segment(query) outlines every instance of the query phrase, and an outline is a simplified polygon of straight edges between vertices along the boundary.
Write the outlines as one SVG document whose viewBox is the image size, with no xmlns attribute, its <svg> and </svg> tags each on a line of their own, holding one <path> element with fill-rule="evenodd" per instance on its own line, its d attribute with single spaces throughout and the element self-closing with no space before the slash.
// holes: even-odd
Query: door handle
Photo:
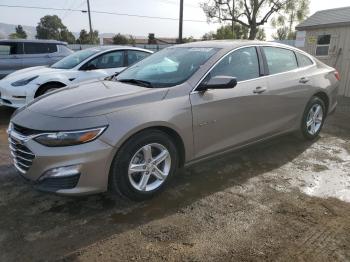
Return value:
<svg viewBox="0 0 350 262">
<path fill-rule="evenodd" d="M 268 89 L 264 87 L 256 87 L 256 89 L 252 92 L 256 94 L 260 94 L 266 91 Z"/>
<path fill-rule="evenodd" d="M 305 84 L 310 81 L 309 80 L 309 79 L 305 77 L 302 77 L 299 81 L 299 83 Z"/>
</svg>

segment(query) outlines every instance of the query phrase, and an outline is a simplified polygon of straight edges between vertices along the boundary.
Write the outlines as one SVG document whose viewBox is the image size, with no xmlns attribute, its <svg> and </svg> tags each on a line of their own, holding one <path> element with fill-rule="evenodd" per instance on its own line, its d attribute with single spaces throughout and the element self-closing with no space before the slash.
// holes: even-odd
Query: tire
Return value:
<svg viewBox="0 0 350 262">
<path fill-rule="evenodd" d="M 64 87 L 64 85 L 55 83 L 50 83 L 52 84 L 47 84 L 39 88 L 41 89 L 37 92 L 36 98 L 37 97 L 38 97 L 42 95 L 47 94 L 56 90 L 60 88 Z"/>
<path fill-rule="evenodd" d="M 162 191 L 176 172 L 179 162 L 178 151 L 171 137 L 162 131 L 154 130 L 147 130 L 137 134 L 128 140 L 119 150 L 114 159 L 110 170 L 109 181 L 109 189 L 126 198 L 137 201 L 141 201 L 149 199 Z M 164 160 L 157 165 L 156 158 L 163 155 Z M 159 173 L 154 166 L 155 166 L 163 173 Z M 147 159 L 151 162 L 147 165 Z M 159 179 L 161 176 L 163 180 Z M 159 175 L 162 174 L 167 176 Z"/>
<path fill-rule="evenodd" d="M 324 101 L 318 97 L 314 96 L 310 100 L 307 105 L 304 111 L 304 112 L 301 125 L 301 133 L 303 137 L 307 140 L 313 140 L 318 136 L 322 129 L 326 116 L 326 107 Z M 316 111 L 319 112 L 317 115 L 315 115 Z"/>
</svg>

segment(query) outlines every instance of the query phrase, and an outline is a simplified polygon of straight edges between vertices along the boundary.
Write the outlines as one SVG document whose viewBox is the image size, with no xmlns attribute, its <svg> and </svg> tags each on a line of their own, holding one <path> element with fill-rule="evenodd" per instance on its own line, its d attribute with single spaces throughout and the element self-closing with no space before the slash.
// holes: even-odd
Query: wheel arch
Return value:
<svg viewBox="0 0 350 262">
<path fill-rule="evenodd" d="M 120 141 L 117 146 L 117 149 L 114 155 L 116 155 L 119 151 L 122 146 L 130 139 L 134 136 L 145 131 L 150 130 L 156 130 L 164 132 L 166 134 L 172 138 L 175 145 L 179 151 L 179 167 L 180 167 L 184 166 L 186 159 L 186 150 L 184 140 L 176 129 L 165 125 L 157 124 L 153 124 L 155 125 L 150 125 L 143 127 L 138 128 L 129 133 L 123 137 Z"/>
<path fill-rule="evenodd" d="M 35 98 L 41 95 L 42 95 L 42 94 L 46 88 L 50 85 L 56 85 L 62 87 L 68 86 L 66 84 L 61 81 L 56 81 L 56 80 L 54 81 L 49 81 L 40 85 L 36 91 L 34 97 Z"/>
<path fill-rule="evenodd" d="M 321 99 L 325 104 L 326 110 L 326 114 L 328 114 L 329 104 L 330 100 L 329 97 L 326 92 L 320 91 L 316 93 L 313 95 Z"/>
</svg>

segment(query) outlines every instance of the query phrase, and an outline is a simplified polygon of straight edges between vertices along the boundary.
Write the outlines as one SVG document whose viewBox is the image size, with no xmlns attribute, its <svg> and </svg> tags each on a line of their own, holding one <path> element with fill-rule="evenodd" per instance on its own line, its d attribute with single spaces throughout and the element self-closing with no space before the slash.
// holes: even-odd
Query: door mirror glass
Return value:
<svg viewBox="0 0 350 262">
<path fill-rule="evenodd" d="M 94 64 L 90 63 L 84 67 L 83 70 L 86 71 L 96 70 L 97 68 Z"/>
<path fill-rule="evenodd" d="M 227 76 L 216 76 L 211 78 L 207 81 L 202 82 L 200 86 L 197 89 L 197 91 L 204 91 L 210 89 L 229 89 L 234 88 L 237 84 L 237 80 L 235 77 Z"/>
</svg>

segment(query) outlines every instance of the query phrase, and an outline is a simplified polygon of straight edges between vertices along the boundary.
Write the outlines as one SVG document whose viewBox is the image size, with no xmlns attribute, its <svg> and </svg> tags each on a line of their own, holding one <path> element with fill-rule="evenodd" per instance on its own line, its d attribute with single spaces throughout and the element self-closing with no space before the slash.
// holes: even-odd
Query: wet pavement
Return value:
<svg viewBox="0 0 350 262">
<path fill-rule="evenodd" d="M 107 193 L 88 197 L 62 197 L 35 191 L 18 176 L 11 164 L 7 146 L 6 129 L 12 110 L 0 107 L 0 261 L 45 261 L 49 260 L 108 261 L 146 260 L 193 261 L 250 261 L 267 260 L 290 261 L 350 261 L 350 99 L 342 99 L 336 114 L 328 119 L 320 138 L 312 142 L 306 142 L 293 135 L 289 135 L 205 162 L 179 172 L 166 192 L 150 201 L 139 203 L 122 200 Z"/>
</svg>

